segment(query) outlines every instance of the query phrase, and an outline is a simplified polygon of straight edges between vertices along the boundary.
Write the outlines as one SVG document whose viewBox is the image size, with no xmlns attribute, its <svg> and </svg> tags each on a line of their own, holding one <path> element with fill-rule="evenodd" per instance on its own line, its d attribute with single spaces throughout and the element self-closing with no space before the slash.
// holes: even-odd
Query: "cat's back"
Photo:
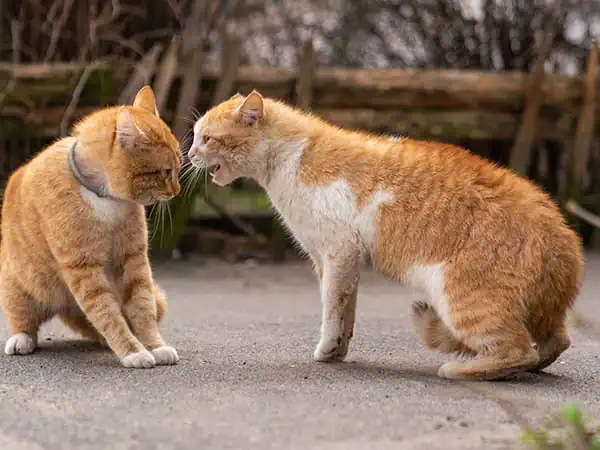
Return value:
<svg viewBox="0 0 600 450">
<path fill-rule="evenodd" d="M 25 195 L 22 201 L 34 201 L 42 197 L 52 196 L 52 192 L 57 190 L 61 191 L 71 186 L 70 179 L 70 171 L 67 161 L 67 153 L 70 146 L 73 142 L 75 138 L 64 138 L 53 143 L 44 149 L 33 158 L 14 172 L 9 179 L 4 197 L 11 204 L 10 196 L 35 192 L 37 195 Z"/>
<path fill-rule="evenodd" d="M 518 265 L 529 265 L 528 270 L 565 273 L 574 273 L 575 285 L 579 284 L 583 263 L 581 239 L 566 223 L 558 206 L 550 196 L 532 182 L 463 149 L 452 145 L 406 140 L 392 145 L 383 157 L 382 178 L 394 195 L 394 201 L 380 217 L 380 227 L 392 231 L 379 244 L 379 253 L 385 253 L 383 247 L 391 241 L 400 243 L 401 253 L 415 255 L 426 261 L 459 261 L 459 255 L 470 255 L 464 262 L 466 267 L 472 267 L 466 262 L 476 260 L 485 266 L 501 267 L 508 272 Z"/>
<path fill-rule="evenodd" d="M 515 174 L 510 170 L 489 161 L 462 148 L 449 144 L 421 141 L 406 139 L 391 146 L 389 151 L 384 154 L 383 177 L 388 180 L 392 180 L 392 187 L 396 187 L 406 194 L 407 190 L 426 207 L 431 206 L 439 209 L 444 201 L 450 206 L 458 201 L 469 204 L 473 209 L 506 214 L 507 209 L 515 217 L 525 213 L 530 219 L 533 214 L 552 215 L 562 223 L 561 211 L 547 193 L 532 182 Z"/>
</svg>

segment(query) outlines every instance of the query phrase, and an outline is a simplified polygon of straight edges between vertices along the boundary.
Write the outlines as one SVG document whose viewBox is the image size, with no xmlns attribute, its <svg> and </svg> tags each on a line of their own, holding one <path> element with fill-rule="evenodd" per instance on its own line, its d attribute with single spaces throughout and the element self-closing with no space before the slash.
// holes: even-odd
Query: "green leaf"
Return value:
<svg viewBox="0 0 600 450">
<path fill-rule="evenodd" d="M 573 405 L 568 405 L 563 408 L 562 412 L 563 416 L 567 422 L 579 428 L 584 427 L 583 417 L 582 413 L 579 408 Z"/>
</svg>

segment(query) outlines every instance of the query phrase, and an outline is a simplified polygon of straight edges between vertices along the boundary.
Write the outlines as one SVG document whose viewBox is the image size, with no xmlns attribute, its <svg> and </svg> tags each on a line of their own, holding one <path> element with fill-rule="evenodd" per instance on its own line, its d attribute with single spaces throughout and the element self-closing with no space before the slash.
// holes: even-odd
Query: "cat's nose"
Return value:
<svg viewBox="0 0 600 450">
<path fill-rule="evenodd" d="M 190 160 L 195 157 L 198 153 L 198 151 L 197 147 L 191 147 L 189 151 L 188 152 L 188 157 Z"/>
</svg>

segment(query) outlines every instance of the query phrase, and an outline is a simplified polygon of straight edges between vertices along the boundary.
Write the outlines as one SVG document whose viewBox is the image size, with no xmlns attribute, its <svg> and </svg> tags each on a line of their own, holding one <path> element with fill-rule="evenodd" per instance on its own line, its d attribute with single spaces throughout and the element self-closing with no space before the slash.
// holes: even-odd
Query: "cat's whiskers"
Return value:
<svg viewBox="0 0 600 450">
<path fill-rule="evenodd" d="M 169 219 L 170 228 L 171 236 L 172 236 L 174 231 L 173 227 L 173 223 L 170 205 L 170 201 L 166 201 L 165 203 L 165 207 L 167 211 Z"/>
<path fill-rule="evenodd" d="M 191 184 L 193 184 L 193 180 L 196 174 L 196 168 L 193 166 L 189 166 L 191 167 L 186 168 L 185 172 L 182 177 L 182 184 L 184 184 L 184 196 L 185 196 L 190 187 Z"/>
<path fill-rule="evenodd" d="M 195 170 L 196 168 L 192 166 L 191 169 L 188 169 L 188 173 L 187 180 L 185 184 L 183 196 L 189 200 L 193 191 L 195 186 L 196 186 L 200 170 Z"/>
<path fill-rule="evenodd" d="M 161 235 L 160 242 L 161 246 L 163 245 L 164 241 L 164 229 L 165 211 L 165 207 L 163 202 L 159 202 L 160 220 L 160 225 Z"/>
<path fill-rule="evenodd" d="M 158 202 L 157 202 L 152 205 L 149 215 L 150 223 L 151 221 L 152 233 L 150 239 L 150 241 L 152 241 L 156 235 L 157 229 L 158 231 L 157 216 L 157 208 Z"/>
<path fill-rule="evenodd" d="M 202 115 L 196 108 L 192 107 L 192 113 L 195 121 L 199 120 L 202 116 Z"/>
</svg>

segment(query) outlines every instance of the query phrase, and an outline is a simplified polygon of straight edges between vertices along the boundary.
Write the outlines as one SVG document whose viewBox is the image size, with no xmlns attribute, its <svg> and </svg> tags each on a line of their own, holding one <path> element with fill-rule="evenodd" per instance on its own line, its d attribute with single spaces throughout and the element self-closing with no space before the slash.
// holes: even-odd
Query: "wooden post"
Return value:
<svg viewBox="0 0 600 450">
<path fill-rule="evenodd" d="M 21 34 L 22 30 L 22 24 L 17 20 L 12 19 L 11 22 L 12 47 L 12 60 L 13 64 L 17 64 L 21 61 L 22 42 L 22 38 Z"/>
<path fill-rule="evenodd" d="M 3 42 L 4 21 L 5 5 L 5 4 L 4 0 L 0 0 L 0 42 Z"/>
<path fill-rule="evenodd" d="M 226 100 L 232 95 L 238 69 L 241 58 L 241 43 L 238 37 L 231 37 L 223 32 L 223 52 L 221 56 L 221 75 L 215 91 L 212 98 L 211 105 L 214 106 Z"/>
<path fill-rule="evenodd" d="M 157 73 L 155 84 L 155 92 L 156 102 L 159 113 L 164 113 L 170 89 L 178 68 L 178 56 L 181 43 L 181 37 L 177 34 L 171 41 L 169 46 L 163 58 Z"/>
<path fill-rule="evenodd" d="M 306 110 L 310 110 L 312 103 L 312 90 L 314 67 L 314 57 L 313 44 L 312 40 L 308 40 L 303 46 L 302 54 L 300 55 L 297 80 L 296 81 L 296 105 L 300 108 Z"/>
<path fill-rule="evenodd" d="M 595 41 L 591 47 L 587 61 L 587 70 L 580 114 L 576 130 L 573 144 L 571 157 L 568 166 L 570 172 L 568 177 L 567 192 L 567 201 L 579 202 L 584 194 L 591 144 L 594 135 L 595 127 L 595 117 L 597 80 L 598 70 L 598 49 Z M 600 248 L 600 230 L 594 230 L 592 240 L 592 246 L 595 248 Z"/>
<path fill-rule="evenodd" d="M 525 96 L 525 109 L 522 118 L 522 122 L 516 137 L 511 153 L 509 165 L 514 171 L 523 176 L 526 176 L 530 164 L 533 144 L 534 144 L 537 130 L 539 111 L 542 100 L 542 85 L 544 77 L 544 65 L 550 53 L 555 35 L 552 32 L 546 39 L 540 50 L 536 60 L 534 69 L 528 80 L 528 84 Z"/>
<path fill-rule="evenodd" d="M 583 192 L 589 157 L 591 141 L 594 133 L 595 124 L 594 120 L 595 112 L 596 81 L 597 71 L 597 50 L 595 44 L 591 48 L 588 58 L 587 64 L 588 68 L 586 76 L 580 115 L 577 126 L 574 139 L 571 160 L 569 166 L 571 172 L 569 177 L 568 196 L 578 202 Z"/>
<path fill-rule="evenodd" d="M 179 140 L 183 140 L 191 125 L 189 119 L 196 104 L 202 76 L 202 64 L 204 55 L 202 45 L 194 49 L 189 57 L 182 76 L 182 85 L 173 122 L 173 131 Z"/>
<path fill-rule="evenodd" d="M 585 181 L 590 151 L 591 143 L 594 134 L 595 124 L 595 115 L 596 81 L 598 70 L 598 60 L 596 43 L 594 43 L 589 53 L 587 63 L 587 70 L 580 114 L 575 134 L 573 146 L 572 162 L 570 165 L 572 172 L 571 186 L 569 187 L 571 196 L 579 197 L 582 193 L 583 185 Z"/>
</svg>

